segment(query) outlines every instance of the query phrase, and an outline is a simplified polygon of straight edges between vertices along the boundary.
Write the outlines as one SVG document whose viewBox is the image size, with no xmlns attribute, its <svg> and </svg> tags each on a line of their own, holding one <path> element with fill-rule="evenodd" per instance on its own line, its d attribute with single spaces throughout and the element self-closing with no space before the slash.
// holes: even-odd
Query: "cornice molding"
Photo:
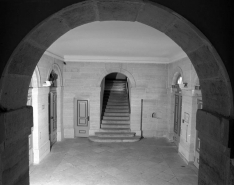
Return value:
<svg viewBox="0 0 234 185">
<path fill-rule="evenodd" d="M 168 64 L 178 60 L 182 58 L 186 57 L 186 53 L 185 55 L 181 55 L 176 57 L 177 58 L 170 59 L 166 58 L 154 57 L 124 57 L 106 56 L 87 56 L 69 55 L 65 55 L 64 57 L 64 61 L 67 62 L 98 62 L 121 63 L 151 63 L 164 64 Z"/>
<path fill-rule="evenodd" d="M 184 53 L 183 53 L 171 58 L 153 57 L 126 57 L 108 56 L 90 56 L 68 55 L 64 55 L 64 57 L 62 57 L 47 50 L 44 54 L 60 60 L 66 62 L 98 62 L 121 63 L 150 63 L 165 64 L 169 64 L 177 61 L 183 58 L 187 57 L 188 56 Z"/>
<path fill-rule="evenodd" d="M 47 50 L 43 53 L 46 55 L 50 56 L 59 60 L 64 61 L 64 58 L 51 52 Z"/>
</svg>

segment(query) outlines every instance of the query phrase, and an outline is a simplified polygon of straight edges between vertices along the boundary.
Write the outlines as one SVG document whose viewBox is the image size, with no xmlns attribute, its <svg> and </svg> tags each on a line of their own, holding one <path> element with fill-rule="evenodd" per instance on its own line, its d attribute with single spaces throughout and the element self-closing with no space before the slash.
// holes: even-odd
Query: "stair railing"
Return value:
<svg viewBox="0 0 234 185">
<path fill-rule="evenodd" d="M 128 97 L 128 103 L 129 109 L 129 113 L 131 113 L 130 99 L 129 92 L 129 88 L 128 81 L 126 82 L 126 86 Z"/>
<path fill-rule="evenodd" d="M 144 101 L 145 100 L 141 99 L 141 120 L 140 125 L 141 139 L 145 138 L 143 137 L 143 133 L 142 126 L 143 122 L 142 124 L 143 120 L 143 105 Z"/>
</svg>

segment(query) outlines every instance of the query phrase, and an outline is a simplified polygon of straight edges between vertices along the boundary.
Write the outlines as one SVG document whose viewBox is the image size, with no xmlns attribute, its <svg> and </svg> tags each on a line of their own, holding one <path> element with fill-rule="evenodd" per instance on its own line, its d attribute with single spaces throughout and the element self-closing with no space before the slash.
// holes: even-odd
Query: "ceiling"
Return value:
<svg viewBox="0 0 234 185">
<path fill-rule="evenodd" d="M 183 50 L 173 41 L 163 33 L 153 28 L 138 22 L 111 21 L 99 22 L 97 21 L 80 26 L 73 29 L 68 32 L 55 41 L 48 49 L 47 51 L 56 55 L 62 58 L 66 61 L 99 61 L 97 62 L 104 61 L 113 62 L 120 61 L 124 62 L 169 63 L 186 56 Z"/>
</svg>

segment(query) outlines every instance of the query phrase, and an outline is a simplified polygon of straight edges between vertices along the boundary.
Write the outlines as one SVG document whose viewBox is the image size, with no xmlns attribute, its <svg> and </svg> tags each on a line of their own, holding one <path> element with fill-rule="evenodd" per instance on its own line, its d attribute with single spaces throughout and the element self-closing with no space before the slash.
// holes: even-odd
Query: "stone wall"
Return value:
<svg viewBox="0 0 234 185">
<path fill-rule="evenodd" d="M 65 137 L 74 137 L 74 98 L 85 99 L 90 100 L 90 135 L 93 135 L 95 131 L 98 131 L 100 127 L 100 106 L 101 98 L 100 100 L 101 83 L 102 79 L 108 74 L 112 72 L 119 72 L 125 75 L 129 78 L 131 85 L 131 130 L 137 132 L 137 135 L 140 135 L 141 109 L 141 99 L 144 99 L 143 110 L 143 133 L 145 137 L 160 136 L 164 136 L 167 130 L 166 115 L 167 95 L 166 97 L 167 71 L 167 66 L 162 64 L 137 64 L 131 63 L 127 64 L 119 63 L 103 63 L 81 62 L 68 62 L 64 69 L 64 121 L 64 129 Z M 158 115 L 158 119 L 152 118 L 152 115 L 155 111 Z"/>
<path fill-rule="evenodd" d="M 8 30 L 2 29 L 3 32 L 1 40 L 3 45 L 0 65 L 1 83 L 0 81 L 1 93 L 0 101 L 1 111 L 1 116 L 14 111 L 21 115 L 20 108 L 25 106 L 26 102 L 28 87 L 32 73 L 39 59 L 48 46 L 67 31 L 79 25 L 91 21 L 102 20 L 127 20 L 138 21 L 159 29 L 163 31 L 173 39 L 189 54 L 192 61 L 197 67 L 199 73 L 199 77 L 203 79 L 202 85 L 204 86 L 203 94 L 207 99 L 204 103 L 204 111 L 208 114 L 212 112 L 221 120 L 227 117 L 232 118 L 232 124 L 228 124 L 230 132 L 225 135 L 230 137 L 230 144 L 233 127 L 233 95 L 232 91 L 234 86 L 233 75 L 233 51 L 231 50 L 233 43 L 231 39 L 232 35 L 232 15 L 231 1 L 227 1 L 213 0 L 212 5 L 204 1 L 199 1 L 175 0 L 172 4 L 170 0 L 163 0 L 153 1 L 161 4 L 159 5 L 150 2 L 140 1 L 145 4 L 139 5 L 139 11 L 133 11 L 135 6 L 128 1 L 128 6 L 125 5 L 126 1 L 114 2 L 103 1 L 100 9 L 94 1 L 83 2 L 71 9 L 64 8 L 80 1 L 75 0 L 69 1 L 58 0 L 56 1 L 35 1 L 18 3 L 18 1 L 10 1 L 2 3 L 2 27 Z M 230 172 L 230 166 L 226 165 L 226 168 L 219 168 L 219 164 L 225 151 L 234 148 L 233 145 L 229 146 L 208 134 L 213 128 L 213 119 L 207 119 L 203 124 L 206 128 L 201 141 L 204 145 L 201 150 L 203 162 L 204 168 L 200 168 L 199 173 L 199 184 L 231 184 L 231 182 L 227 182 Z M 20 164 L 21 169 L 17 169 L 18 165 L 14 166 L 16 176 L 9 176 L 9 180 L 5 175 L 5 171 L 1 171 L 0 180 L 0 184 L 28 184 L 28 175 L 21 170 L 27 168 L 27 164 L 22 164 L 19 158 L 15 164 Z M 4 146 L 7 138 L 1 135 L 1 161 L 3 161 Z M 205 143 L 209 142 L 210 139 L 213 143 L 213 147 L 207 153 Z M 61 14 L 55 14 L 63 8 L 63 15 L 68 15 L 67 18 L 62 18 Z M 9 122 L 5 123 L 12 130 L 16 127 Z M 216 126 L 214 131 L 223 131 L 223 127 Z M 207 160 L 217 153 L 222 153 L 211 160 Z M 12 147 L 16 152 L 19 146 L 19 144 Z M 26 141 L 21 147 L 27 147 L 28 143 Z M 22 125 L 22 130 L 25 130 L 28 126 Z M 25 133 L 20 139 L 25 137 L 30 133 Z M 12 143 L 20 141 L 12 138 Z M 233 156 L 225 153 L 228 159 Z M 204 113 L 199 116 L 204 120 Z M 1 132 L 8 132 L 4 127 Z M 56 15 L 50 19 L 46 19 L 52 15 Z M 5 125 L 1 121 L 1 128 Z M 220 150 L 220 146 L 224 147 L 224 150 Z M 202 42 L 203 46 L 196 44 Z M 6 183 L 7 179 L 12 182 Z M 169 8 L 161 9 L 164 6 Z M 94 8 L 90 8 L 92 3 Z M 82 11 L 73 11 L 78 9 Z M 47 7 L 46 11 L 42 11 Z M 188 23 L 192 20 L 192 24 Z M 37 28 L 34 27 L 40 24 Z"/>
<path fill-rule="evenodd" d="M 38 164 L 50 151 L 49 131 L 48 128 L 49 121 L 48 112 L 49 112 L 48 107 L 49 105 L 48 100 L 48 96 L 50 91 L 50 87 L 43 86 L 43 83 L 47 80 L 50 73 L 53 68 L 59 76 L 57 82 L 58 80 L 57 95 L 57 141 L 61 141 L 63 137 L 62 114 L 62 86 L 61 88 L 62 82 L 62 77 L 58 70 L 63 67 L 63 62 L 60 60 L 48 55 L 44 54 L 38 63 L 37 67 L 38 71 L 38 75 L 33 75 L 32 81 L 38 81 L 39 83 L 37 87 L 32 87 L 32 102 L 34 119 L 33 136 L 33 147 L 34 159 L 33 163 Z M 56 64 L 57 68 L 54 68 Z"/>
<path fill-rule="evenodd" d="M 168 65 L 168 98 L 170 102 L 168 105 L 168 128 L 169 132 L 168 136 L 172 141 L 174 124 L 174 119 L 175 93 L 171 87 L 172 84 L 175 84 L 176 77 L 177 77 L 179 73 L 182 77 L 183 81 L 187 83 L 187 87 L 181 88 L 182 100 L 181 123 L 181 127 L 180 140 L 178 149 L 183 158 L 188 162 L 193 161 L 194 159 L 194 153 L 196 134 L 196 121 L 197 103 L 197 99 L 202 99 L 200 91 L 194 90 L 195 85 L 199 85 L 199 81 L 195 70 L 191 62 L 188 57 L 186 57 Z M 188 120 L 185 120 L 185 115 L 188 115 Z"/>
</svg>

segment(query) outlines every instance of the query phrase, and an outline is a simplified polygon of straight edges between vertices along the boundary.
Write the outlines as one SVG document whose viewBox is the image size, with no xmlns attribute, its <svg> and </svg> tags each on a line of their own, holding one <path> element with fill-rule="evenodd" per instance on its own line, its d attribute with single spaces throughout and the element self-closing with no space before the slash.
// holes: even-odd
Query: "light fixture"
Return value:
<svg viewBox="0 0 234 185">
<path fill-rule="evenodd" d="M 43 84 L 44 87 L 48 87 L 51 86 L 52 82 L 53 81 L 45 81 Z"/>
</svg>

